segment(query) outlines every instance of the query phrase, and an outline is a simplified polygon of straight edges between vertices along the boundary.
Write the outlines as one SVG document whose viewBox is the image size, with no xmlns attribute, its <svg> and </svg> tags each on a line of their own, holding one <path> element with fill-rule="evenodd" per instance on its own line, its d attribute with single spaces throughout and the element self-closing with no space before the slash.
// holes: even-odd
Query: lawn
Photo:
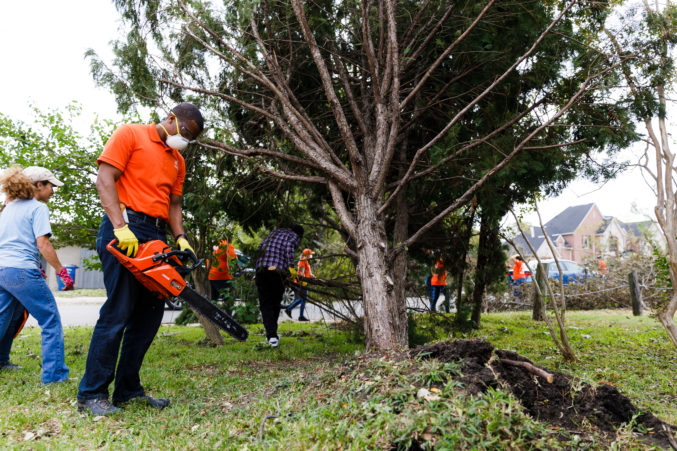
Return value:
<svg viewBox="0 0 677 451">
<path fill-rule="evenodd" d="M 140 376 L 150 395 L 172 398 L 172 405 L 161 412 L 130 404 L 120 416 L 105 418 L 78 413 L 74 399 L 83 369 L 91 328 L 66 328 L 67 361 L 73 381 L 41 387 L 39 376 L 39 328 L 24 330 L 15 343 L 11 359 L 24 367 L 20 372 L 0 372 L 0 447 L 44 449 L 138 448 L 159 449 L 360 449 L 407 448 L 413 445 L 434 445 L 437 449 L 543 448 L 598 448 L 610 446 L 639 447 L 628 430 L 611 437 L 565 433 L 527 417 L 515 398 L 499 390 L 473 397 L 463 395 L 463 387 L 450 377 L 458 372 L 453 364 L 405 359 L 400 356 L 366 356 L 361 345 L 350 342 L 350 334 L 318 324 L 294 324 L 287 322 L 282 325 L 281 347 L 273 350 L 262 345 L 261 325 L 250 326 L 250 340 L 244 344 L 227 339 L 227 345 L 217 348 L 203 342 L 201 328 L 163 325 L 147 356 Z M 622 311 L 569 312 L 570 339 L 580 361 L 575 364 L 565 363 L 556 353 L 542 324 L 533 323 L 525 313 L 486 314 L 481 330 L 456 336 L 487 338 L 498 348 L 513 349 L 541 366 L 570 373 L 593 385 L 602 381 L 616 385 L 636 406 L 653 411 L 660 419 L 677 424 L 677 390 L 671 382 L 677 369 L 677 351 L 670 346 L 660 324 L 648 317 L 635 318 Z"/>
</svg>

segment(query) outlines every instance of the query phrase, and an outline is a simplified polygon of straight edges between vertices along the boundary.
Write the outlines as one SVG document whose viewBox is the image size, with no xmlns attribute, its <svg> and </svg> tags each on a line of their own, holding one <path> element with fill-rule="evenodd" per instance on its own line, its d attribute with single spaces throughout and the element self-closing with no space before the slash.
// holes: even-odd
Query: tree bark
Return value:
<svg viewBox="0 0 677 451">
<path fill-rule="evenodd" d="M 225 342 L 223 337 L 220 332 L 219 328 L 194 309 L 191 309 L 202 326 L 207 339 L 217 346 L 223 345 Z M 207 274 L 206 270 L 199 268 L 193 272 L 193 281 L 197 292 L 206 297 L 209 298 L 209 288 Z"/>
<path fill-rule="evenodd" d="M 387 241 L 383 222 L 377 215 L 377 207 L 373 199 L 368 194 L 361 194 L 356 199 L 357 233 L 358 240 L 357 245 L 358 260 L 357 273 L 360 279 L 362 288 L 365 319 L 364 323 L 367 348 L 385 350 L 407 348 L 406 317 L 398 303 L 398 295 L 396 295 L 392 268 L 388 268 L 386 264 L 387 250 Z"/>
<path fill-rule="evenodd" d="M 537 321 L 545 321 L 545 317 L 546 313 L 545 308 L 545 304 L 542 298 L 542 294 L 546 293 L 546 287 L 545 285 L 547 282 L 541 266 L 541 265 L 536 264 L 536 273 L 532 277 L 534 284 L 537 284 L 540 290 L 534 286 L 534 298 L 532 316 L 532 320 Z"/>
<path fill-rule="evenodd" d="M 640 288 L 639 283 L 637 277 L 637 271 L 633 270 L 628 276 L 629 281 L 632 304 L 633 316 L 641 316 L 642 312 L 642 301 Z"/>
<path fill-rule="evenodd" d="M 478 248 L 477 265 L 475 273 L 475 287 L 473 293 L 473 308 L 471 316 L 471 320 L 475 325 L 475 327 L 479 327 L 481 316 L 483 298 L 486 287 L 486 273 L 487 267 L 491 253 L 488 247 L 490 240 L 490 234 L 494 232 L 485 214 L 482 214 L 480 227 Z M 458 316 L 458 308 L 457 313 Z"/>
</svg>

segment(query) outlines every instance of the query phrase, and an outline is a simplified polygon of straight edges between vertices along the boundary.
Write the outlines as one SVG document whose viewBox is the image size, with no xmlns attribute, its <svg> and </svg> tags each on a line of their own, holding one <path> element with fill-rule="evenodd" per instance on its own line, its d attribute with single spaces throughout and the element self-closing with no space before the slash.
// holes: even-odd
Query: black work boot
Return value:
<svg viewBox="0 0 677 451">
<path fill-rule="evenodd" d="M 88 411 L 95 416 L 109 416 L 120 412 L 123 409 L 113 406 L 107 399 L 101 398 L 96 399 L 92 399 L 84 401 L 78 401 L 78 412 Z"/>
</svg>

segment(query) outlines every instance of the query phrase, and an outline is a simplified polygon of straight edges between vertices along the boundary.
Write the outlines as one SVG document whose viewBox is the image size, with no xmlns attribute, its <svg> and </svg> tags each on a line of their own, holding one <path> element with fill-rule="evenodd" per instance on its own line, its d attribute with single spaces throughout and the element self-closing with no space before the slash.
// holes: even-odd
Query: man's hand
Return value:
<svg viewBox="0 0 677 451">
<path fill-rule="evenodd" d="M 289 267 L 289 271 L 292 278 L 294 278 L 294 279 L 298 277 L 297 271 L 292 267 Z"/>
<path fill-rule="evenodd" d="M 74 282 L 73 280 L 68 273 L 67 269 L 65 267 L 61 267 L 63 268 L 58 272 L 58 275 L 62 280 L 64 286 L 62 291 L 66 291 L 71 290 L 74 288 Z"/>
<path fill-rule="evenodd" d="M 127 224 L 125 226 L 114 230 L 114 234 L 118 241 L 118 246 L 121 250 L 126 251 L 126 255 L 129 257 L 133 257 L 136 255 L 138 248 L 138 240 L 134 234 L 129 228 Z"/>
<path fill-rule="evenodd" d="M 192 252 L 194 256 L 195 254 L 194 249 L 191 247 L 189 243 L 185 237 L 181 236 L 176 241 L 177 245 L 178 245 L 180 250 L 183 251 L 188 250 Z"/>
</svg>

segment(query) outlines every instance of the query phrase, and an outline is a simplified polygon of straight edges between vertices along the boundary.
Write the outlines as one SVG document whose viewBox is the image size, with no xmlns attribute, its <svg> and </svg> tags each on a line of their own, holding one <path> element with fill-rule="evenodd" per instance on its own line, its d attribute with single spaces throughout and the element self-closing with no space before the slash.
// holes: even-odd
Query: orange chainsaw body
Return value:
<svg viewBox="0 0 677 451">
<path fill-rule="evenodd" d="M 117 240 L 113 240 L 107 245 L 107 249 L 150 291 L 163 300 L 179 295 L 186 286 L 186 282 L 175 267 L 182 266 L 181 260 L 174 255 L 161 259 L 155 258 L 172 250 L 162 240 L 155 240 L 139 244 L 136 257 L 129 257 L 114 246 Z"/>
</svg>

